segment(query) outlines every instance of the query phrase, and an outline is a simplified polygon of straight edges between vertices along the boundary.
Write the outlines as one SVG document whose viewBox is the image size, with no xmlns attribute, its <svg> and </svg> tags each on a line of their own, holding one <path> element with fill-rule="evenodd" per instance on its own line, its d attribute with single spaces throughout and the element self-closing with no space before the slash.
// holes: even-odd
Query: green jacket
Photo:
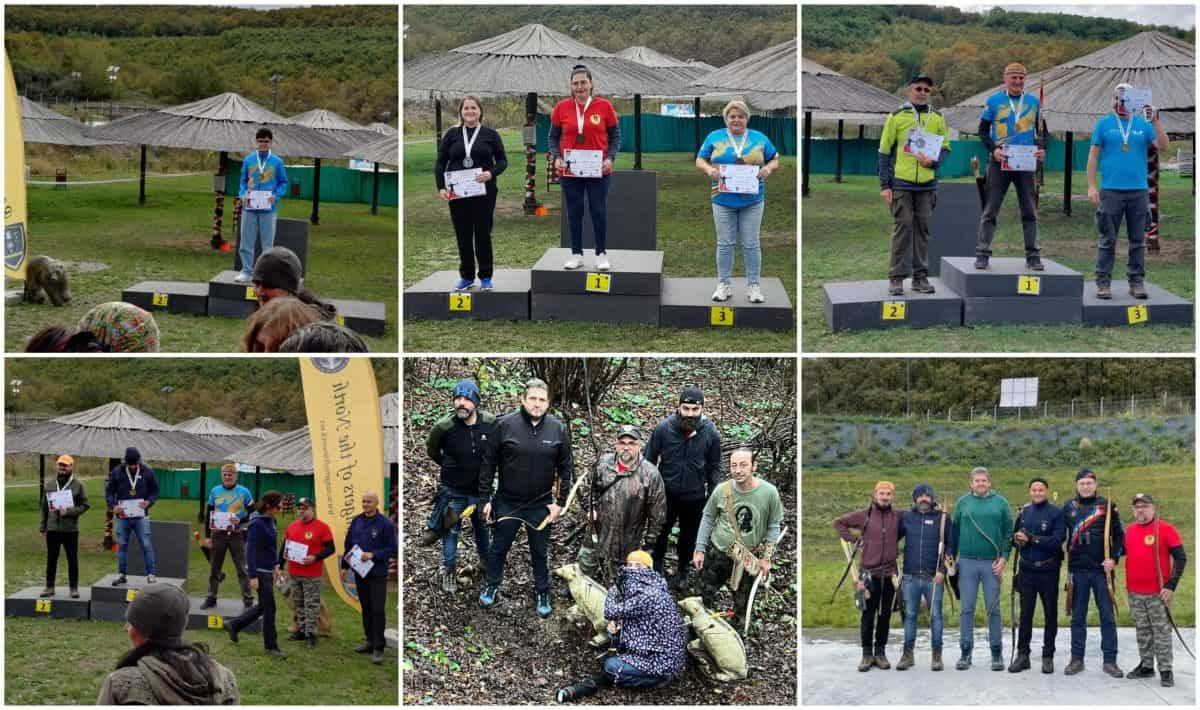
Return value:
<svg viewBox="0 0 1200 710">
<path fill-rule="evenodd" d="M 955 505 L 952 519 L 954 536 L 957 541 L 957 553 L 959 557 L 986 559 L 1008 558 L 1012 548 L 1013 517 L 1007 499 L 990 490 L 987 495 L 981 498 L 970 492 L 960 497 Z"/>
<path fill-rule="evenodd" d="M 943 136 L 941 153 L 933 168 L 921 167 L 914 155 L 904 151 L 909 131 L 917 125 L 911 103 L 906 103 L 886 118 L 879 146 L 879 176 L 881 189 L 909 189 L 928 190 L 936 187 L 936 169 L 951 148 L 946 121 L 943 116 L 932 108 L 920 113 L 924 132 Z"/>
<path fill-rule="evenodd" d="M 71 491 L 75 507 L 60 511 L 50 511 L 47 499 L 43 493 L 40 506 L 41 514 L 39 532 L 78 532 L 78 517 L 89 509 L 88 499 L 82 483 L 77 479 L 73 479 L 68 486 Z M 54 477 L 47 481 L 46 488 L 47 492 L 59 489 Z"/>
</svg>

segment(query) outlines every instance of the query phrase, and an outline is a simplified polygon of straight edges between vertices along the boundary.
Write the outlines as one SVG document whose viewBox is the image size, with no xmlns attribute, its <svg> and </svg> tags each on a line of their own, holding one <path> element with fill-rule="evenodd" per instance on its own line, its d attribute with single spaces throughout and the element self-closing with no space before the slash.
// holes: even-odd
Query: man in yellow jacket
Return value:
<svg viewBox="0 0 1200 710">
<path fill-rule="evenodd" d="M 909 101 L 888 116 L 880 139 L 878 170 L 882 198 L 889 205 L 894 222 L 889 269 L 889 295 L 903 295 L 903 279 L 912 274 L 912 291 L 932 294 L 935 290 L 928 280 L 928 248 L 931 216 L 936 200 L 937 179 L 936 172 L 945 153 L 950 150 L 947 127 L 943 116 L 931 108 L 929 100 L 933 90 L 933 81 L 925 74 L 917 74 L 908 83 Z M 905 265 L 911 260 L 911 272 Z"/>
</svg>

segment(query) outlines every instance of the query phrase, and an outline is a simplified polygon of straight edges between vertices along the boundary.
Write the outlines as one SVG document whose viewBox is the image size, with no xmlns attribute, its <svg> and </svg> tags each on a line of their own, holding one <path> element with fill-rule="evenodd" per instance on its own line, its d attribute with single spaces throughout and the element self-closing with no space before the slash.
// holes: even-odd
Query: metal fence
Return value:
<svg viewBox="0 0 1200 710">
<path fill-rule="evenodd" d="M 1132 396 L 1125 398 L 1101 398 L 1097 400 L 1074 399 L 1064 402 L 1044 402 L 1032 407 L 964 407 L 935 410 L 913 411 L 908 414 L 909 418 L 952 421 L 996 420 L 1075 419 L 1101 418 L 1119 416 L 1177 416 L 1194 414 L 1194 397 L 1172 397 L 1163 395 L 1146 397 Z"/>
</svg>

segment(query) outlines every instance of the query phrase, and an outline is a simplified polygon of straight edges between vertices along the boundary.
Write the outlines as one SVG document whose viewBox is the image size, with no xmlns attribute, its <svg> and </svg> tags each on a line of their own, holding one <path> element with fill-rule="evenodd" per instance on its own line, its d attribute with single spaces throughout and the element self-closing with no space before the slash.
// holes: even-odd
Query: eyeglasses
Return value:
<svg viewBox="0 0 1200 710">
<path fill-rule="evenodd" d="M 915 86 L 912 90 L 918 93 L 931 93 L 932 89 L 928 87 L 919 86 Z"/>
</svg>

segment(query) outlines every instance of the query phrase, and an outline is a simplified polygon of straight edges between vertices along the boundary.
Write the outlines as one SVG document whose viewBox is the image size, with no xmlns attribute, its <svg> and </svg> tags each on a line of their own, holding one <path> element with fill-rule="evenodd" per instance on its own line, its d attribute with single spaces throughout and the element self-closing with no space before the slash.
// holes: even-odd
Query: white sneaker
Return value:
<svg viewBox="0 0 1200 710">
<path fill-rule="evenodd" d="M 582 255 L 572 254 L 564 264 L 564 269 L 572 270 L 580 268 L 583 264 L 583 259 Z"/>
<path fill-rule="evenodd" d="M 715 301 L 722 302 L 730 299 L 732 295 L 732 289 L 730 284 L 722 282 L 719 282 L 717 287 L 712 296 L 712 300 Z"/>
<path fill-rule="evenodd" d="M 608 259 L 606 254 L 602 254 L 598 256 L 597 269 L 601 271 L 609 271 L 611 268 L 611 264 Z"/>
<path fill-rule="evenodd" d="M 236 283 L 247 283 L 251 281 L 252 277 L 251 273 L 241 272 L 234 279 Z"/>
<path fill-rule="evenodd" d="M 752 303 L 762 303 L 766 300 L 763 295 L 759 284 L 753 284 L 748 287 L 747 298 Z"/>
<path fill-rule="evenodd" d="M 156 579 L 155 575 L 152 574 L 147 576 L 147 583 L 155 583 Z"/>
</svg>

